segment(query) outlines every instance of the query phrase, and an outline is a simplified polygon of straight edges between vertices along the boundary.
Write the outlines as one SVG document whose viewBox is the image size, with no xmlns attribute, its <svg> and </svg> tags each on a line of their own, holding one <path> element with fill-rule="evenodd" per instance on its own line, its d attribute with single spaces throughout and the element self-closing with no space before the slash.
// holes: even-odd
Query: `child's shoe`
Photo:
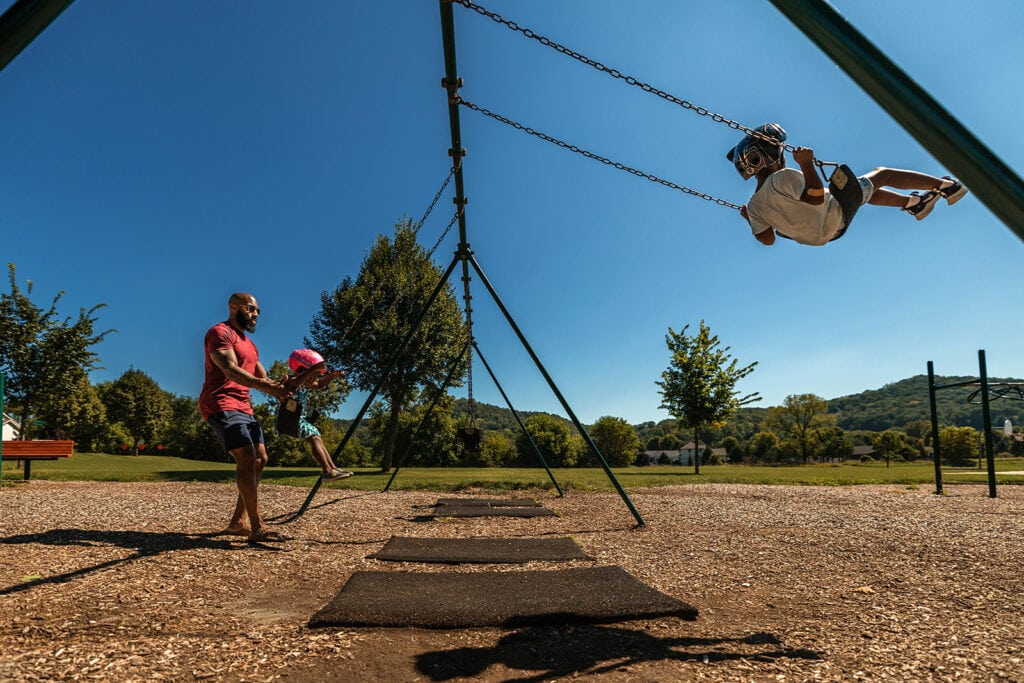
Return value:
<svg viewBox="0 0 1024 683">
<path fill-rule="evenodd" d="M 949 205 L 954 204 L 966 195 L 968 191 L 966 187 L 958 180 L 950 176 L 944 176 L 943 179 L 952 181 L 952 185 L 943 189 L 939 187 L 938 191 L 946 200 Z"/>
<path fill-rule="evenodd" d="M 932 190 L 922 195 L 917 192 L 911 192 L 911 196 L 919 198 L 919 201 L 902 209 L 914 216 L 916 220 L 921 220 L 931 213 L 937 200 L 942 196 L 940 192 L 936 190 Z"/>
<path fill-rule="evenodd" d="M 328 481 L 333 481 L 349 477 L 354 474 L 351 472 L 339 469 L 334 469 L 327 473 L 322 475 L 323 480 Z"/>
</svg>

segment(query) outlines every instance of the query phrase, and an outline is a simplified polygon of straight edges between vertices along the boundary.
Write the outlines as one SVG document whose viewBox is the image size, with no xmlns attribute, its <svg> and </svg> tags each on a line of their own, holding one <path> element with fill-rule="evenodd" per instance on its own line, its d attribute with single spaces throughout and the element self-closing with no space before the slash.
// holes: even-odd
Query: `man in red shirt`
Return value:
<svg viewBox="0 0 1024 683">
<path fill-rule="evenodd" d="M 291 392 L 281 383 L 270 379 L 259 360 L 257 348 L 246 333 L 254 332 L 260 312 L 256 299 L 250 294 L 238 291 L 229 298 L 229 318 L 208 329 L 204 339 L 205 379 L 199 399 L 199 408 L 204 419 L 215 432 L 226 451 L 236 460 L 236 480 L 239 496 L 226 532 L 238 535 L 247 535 L 250 541 L 262 542 L 286 540 L 284 536 L 269 529 L 258 512 L 258 483 L 268 459 L 260 423 L 254 415 L 249 399 L 250 389 L 254 388 L 278 398 L 287 398 Z"/>
</svg>

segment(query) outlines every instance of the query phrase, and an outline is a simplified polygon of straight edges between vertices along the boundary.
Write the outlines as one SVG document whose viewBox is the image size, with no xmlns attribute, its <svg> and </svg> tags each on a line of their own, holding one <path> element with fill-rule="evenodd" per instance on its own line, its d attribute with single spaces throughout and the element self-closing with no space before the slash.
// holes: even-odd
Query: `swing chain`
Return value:
<svg viewBox="0 0 1024 683">
<path fill-rule="evenodd" d="M 736 121 L 680 98 L 636 78 L 588 57 L 535 32 L 528 28 L 519 26 L 516 22 L 506 19 L 498 13 L 486 9 L 469 0 L 450 0 L 478 13 L 521 34 L 580 62 L 651 94 L 708 118 L 715 122 L 726 124 L 729 128 L 740 131 L 749 136 L 777 144 L 777 139 L 745 126 Z M 795 146 L 783 143 L 782 148 L 790 153 L 795 150 Z"/>
<path fill-rule="evenodd" d="M 507 118 L 462 98 L 457 96 L 456 100 L 459 104 L 493 119 L 575 153 L 664 186 L 736 210 L 740 210 L 740 206 L 705 193 L 672 182 L 612 160 L 563 141 Z"/>
<path fill-rule="evenodd" d="M 461 158 L 452 168 L 423 215 L 414 228 L 414 234 L 418 232 L 436 205 L 461 163 Z"/>
</svg>

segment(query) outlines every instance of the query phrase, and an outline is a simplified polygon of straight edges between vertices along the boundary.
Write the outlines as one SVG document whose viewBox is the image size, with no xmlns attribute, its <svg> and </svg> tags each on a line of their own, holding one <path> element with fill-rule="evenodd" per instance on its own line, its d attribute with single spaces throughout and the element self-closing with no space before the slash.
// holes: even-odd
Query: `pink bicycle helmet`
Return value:
<svg viewBox="0 0 1024 683">
<path fill-rule="evenodd" d="M 317 351 L 310 349 L 297 349 L 292 352 L 289 357 L 288 364 L 292 371 L 297 372 L 324 362 L 324 358 Z M 327 372 L 326 367 L 323 367 L 322 374 Z"/>
</svg>

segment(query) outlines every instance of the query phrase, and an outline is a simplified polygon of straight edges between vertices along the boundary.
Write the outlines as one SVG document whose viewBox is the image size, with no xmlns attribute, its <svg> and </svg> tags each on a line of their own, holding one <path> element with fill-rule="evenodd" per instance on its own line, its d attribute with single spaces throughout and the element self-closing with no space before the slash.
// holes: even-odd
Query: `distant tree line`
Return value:
<svg viewBox="0 0 1024 683">
<path fill-rule="evenodd" d="M 736 395 L 732 385 L 755 365 L 738 367 L 702 323 L 695 336 L 672 332 L 666 337 L 673 359 L 661 382 L 667 408 L 693 416 L 632 425 L 622 418 L 604 415 L 586 428 L 602 457 L 615 468 L 646 463 L 645 451 L 675 451 L 695 439 L 704 449 L 697 465 L 712 462 L 710 448 L 724 449 L 728 463 L 790 464 L 850 459 L 856 446 L 871 446 L 865 457 L 895 461 L 924 457 L 931 442 L 926 379 L 920 376 L 857 395 L 828 401 L 812 394 L 789 395 L 782 405 L 768 408 L 744 407 L 749 398 Z M 122 454 L 161 454 L 203 460 L 228 460 L 216 439 L 200 417 L 197 398 L 169 393 L 141 369 L 131 368 L 114 381 L 92 384 L 87 377 L 100 361 L 92 348 L 114 330 L 96 332 L 103 303 L 65 318 L 57 310 L 62 294 L 44 309 L 31 301 L 32 283 L 19 288 L 13 264 L 9 266 L 10 293 L 0 294 L 0 370 L 6 378 L 6 410 L 23 424 L 22 438 L 73 438 L 78 450 Z M 404 363 L 358 425 L 337 461 L 340 466 L 390 467 L 399 462 L 412 466 L 533 467 L 545 462 L 552 467 L 597 466 L 598 459 L 568 419 L 542 412 L 519 412 L 525 431 L 508 409 L 451 397 L 440 390 L 444 377 L 454 377 L 456 386 L 466 374 L 458 359 L 467 339 L 451 285 L 441 288 L 442 305 L 425 318 L 423 333 L 410 339 L 410 362 Z M 415 228 L 407 220 L 396 225 L 394 238 L 379 237 L 356 279 L 346 279 L 335 291 L 322 295 L 322 310 L 311 325 L 312 339 L 334 366 L 351 370 L 346 382 L 313 396 L 321 414 L 314 419 L 332 453 L 352 423 L 329 417 L 355 387 L 366 391 L 380 380 L 394 348 L 407 336 L 409 322 L 438 281 L 439 274 L 415 239 Z M 979 455 L 980 409 L 951 392 L 939 395 L 942 452 L 951 464 L 966 464 Z M 277 435 L 274 426 L 276 402 L 254 392 L 252 406 L 264 429 L 272 465 L 315 466 L 307 447 L 295 438 Z M 993 412 L 996 452 L 1024 455 L 1024 442 L 1002 435 L 1004 411 L 1020 427 L 1021 402 L 1003 401 Z M 674 371 L 707 373 L 709 393 Z M 483 430 L 479 445 L 458 439 L 459 429 L 468 427 Z M 281 377 L 289 370 L 280 362 L 268 368 L 273 376 Z M 727 409 L 708 409 L 708 396 Z M 379 286 L 390 282 L 402 282 L 402 287 Z M 944 384 L 964 378 L 938 378 Z"/>
</svg>

